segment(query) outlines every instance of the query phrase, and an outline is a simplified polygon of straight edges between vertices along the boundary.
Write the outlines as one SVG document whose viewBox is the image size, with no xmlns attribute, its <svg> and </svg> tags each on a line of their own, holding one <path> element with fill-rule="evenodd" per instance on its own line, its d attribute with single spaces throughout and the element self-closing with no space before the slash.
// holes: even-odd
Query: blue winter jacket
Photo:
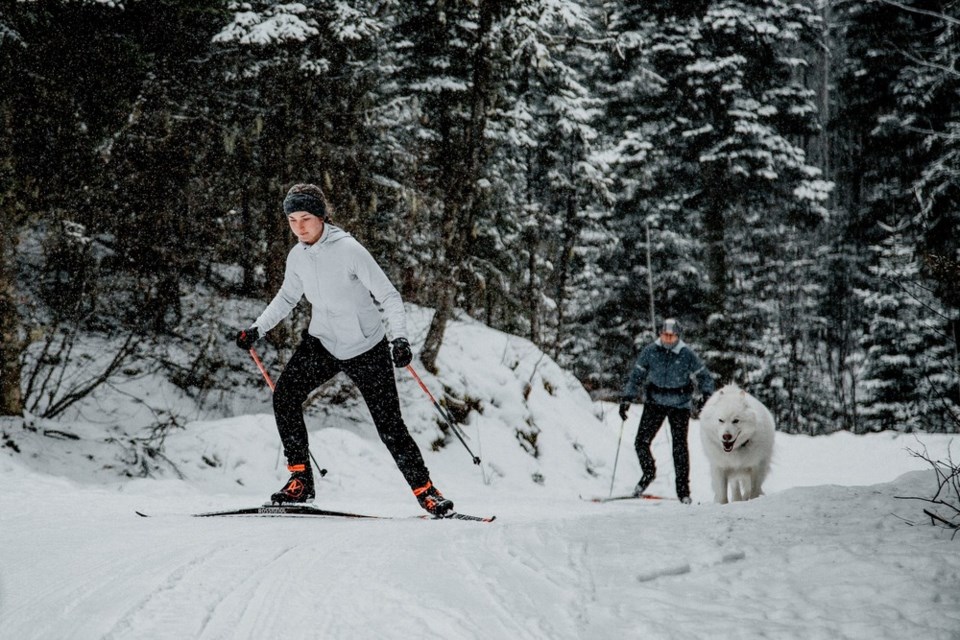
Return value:
<svg viewBox="0 0 960 640">
<path fill-rule="evenodd" d="M 704 402 L 715 391 L 715 383 L 713 377 L 699 357 L 681 339 L 671 349 L 664 346 L 659 339 L 648 345 L 640 353 L 628 377 L 621 401 L 627 403 L 634 401 L 642 385 L 647 384 L 647 401 L 670 407 L 692 409 L 693 378 L 695 378 Z"/>
</svg>

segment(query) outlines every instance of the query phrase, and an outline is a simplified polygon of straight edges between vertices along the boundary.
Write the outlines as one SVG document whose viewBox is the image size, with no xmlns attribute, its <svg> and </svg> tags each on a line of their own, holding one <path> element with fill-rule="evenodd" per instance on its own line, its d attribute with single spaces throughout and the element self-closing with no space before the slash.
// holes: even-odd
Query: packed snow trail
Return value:
<svg viewBox="0 0 960 640">
<path fill-rule="evenodd" d="M 759 500 L 715 506 L 696 421 L 689 431 L 692 506 L 677 503 L 668 428 L 652 442 L 659 473 L 649 490 L 670 500 L 591 503 L 577 497 L 630 493 L 641 474 L 632 446 L 640 410 L 622 427 L 614 404 L 594 403 L 579 382 L 531 343 L 464 318 L 449 323 L 437 364 L 443 376 L 423 374 L 429 387 L 469 409 L 460 425 L 483 465 L 477 466 L 439 427 L 435 409 L 408 374 L 397 375 L 403 414 L 439 488 L 465 513 L 498 515 L 493 524 L 415 519 L 422 511 L 373 428 L 368 411 L 356 395 L 332 382 L 328 397 L 309 405 L 310 448 L 330 473 L 317 483 L 318 507 L 390 516 L 398 520 L 231 518 L 141 518 L 134 513 L 194 513 L 259 505 L 287 478 L 267 390 L 244 354 L 237 388 L 204 404 L 147 367 L 92 394 L 56 421 L 0 419 L 0 638 L 21 640 L 342 638 L 535 639 L 763 639 L 960 639 L 960 538 L 929 524 L 920 503 L 895 496 L 931 496 L 937 484 L 929 465 L 906 452 L 928 446 L 931 459 L 948 459 L 951 436 L 837 433 L 817 438 L 777 432 L 773 468 Z M 184 426 L 166 431 L 162 453 L 145 437 L 166 414 Z M 426 334 L 431 311 L 412 307 L 408 316 L 418 345 Z M 225 316 L 249 317 L 240 304 Z M 615 480 L 611 478 L 616 450 L 621 451 Z"/>
<path fill-rule="evenodd" d="M 894 496 L 925 491 L 933 475 L 917 471 L 892 484 L 858 487 L 814 487 L 790 489 L 749 502 L 727 505 L 637 501 L 603 504 L 518 497 L 499 506 L 499 519 L 493 524 L 413 520 L 139 518 L 133 509 L 182 510 L 184 499 L 142 489 L 136 494 L 81 487 L 43 475 L 6 473 L 0 506 L 0 638 L 66 638 L 482 638 L 891 638 L 918 637 L 954 639 L 960 635 L 960 554 L 945 530 L 905 524 L 906 503 Z M 50 497 L 41 504 L 29 499 L 39 493 Z"/>
</svg>

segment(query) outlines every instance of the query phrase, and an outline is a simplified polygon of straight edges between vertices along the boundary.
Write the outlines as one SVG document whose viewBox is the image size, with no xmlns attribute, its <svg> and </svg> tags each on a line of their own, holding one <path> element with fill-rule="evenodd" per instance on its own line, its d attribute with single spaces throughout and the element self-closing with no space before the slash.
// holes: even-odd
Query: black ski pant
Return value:
<svg viewBox="0 0 960 640">
<path fill-rule="evenodd" d="M 308 436 L 303 415 L 303 404 L 310 393 L 341 371 L 347 374 L 357 387 L 371 413 L 380 437 L 393 457 L 401 472 L 412 489 L 424 486 L 429 480 L 429 473 L 418 447 L 406 428 L 401 415 L 392 361 L 386 338 L 362 355 L 344 360 L 335 359 L 318 339 L 305 333 L 303 339 L 279 378 L 273 397 L 273 405 L 279 433 L 288 465 L 309 464 Z"/>
<path fill-rule="evenodd" d="M 690 409 L 671 407 L 648 402 L 644 406 L 635 442 L 636 450 L 644 476 L 651 478 L 656 477 L 656 465 L 650 447 L 652 441 L 663 424 L 664 419 L 668 419 L 671 431 L 674 463 L 676 475 L 676 489 L 678 498 L 689 497 L 689 456 L 687 440 Z"/>
</svg>

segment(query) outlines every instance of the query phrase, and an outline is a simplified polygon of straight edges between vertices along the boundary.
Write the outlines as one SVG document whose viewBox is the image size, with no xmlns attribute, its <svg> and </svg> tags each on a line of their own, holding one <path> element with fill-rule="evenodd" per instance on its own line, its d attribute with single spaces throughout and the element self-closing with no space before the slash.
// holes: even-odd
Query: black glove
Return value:
<svg viewBox="0 0 960 640">
<path fill-rule="evenodd" d="M 619 405 L 619 415 L 623 421 L 627 420 L 628 412 L 630 407 L 630 403 L 624 402 Z"/>
<path fill-rule="evenodd" d="M 704 406 L 709 398 L 709 396 L 704 396 L 700 398 L 693 400 L 691 416 L 695 418 L 698 418 Z"/>
<path fill-rule="evenodd" d="M 392 340 L 392 360 L 396 368 L 403 368 L 410 364 L 412 360 L 412 352 L 408 340 L 401 337 Z"/>
<path fill-rule="evenodd" d="M 242 331 L 238 332 L 236 336 L 236 343 L 238 347 L 246 351 L 250 350 L 255 343 L 260 337 L 258 328 L 254 326 Z"/>
</svg>

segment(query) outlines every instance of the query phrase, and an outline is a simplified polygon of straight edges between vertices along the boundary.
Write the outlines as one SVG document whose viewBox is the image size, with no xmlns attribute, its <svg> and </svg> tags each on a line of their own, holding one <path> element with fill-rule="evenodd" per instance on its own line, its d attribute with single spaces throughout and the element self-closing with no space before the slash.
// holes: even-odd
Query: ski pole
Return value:
<svg viewBox="0 0 960 640">
<path fill-rule="evenodd" d="M 250 354 L 272 392 L 275 391 L 275 385 L 266 369 L 254 348 L 251 347 L 249 351 Z"/>
<path fill-rule="evenodd" d="M 275 385 L 269 374 L 255 350 L 255 349 L 251 347 L 249 352 L 272 392 L 275 391 Z M 324 468 L 321 468 L 310 450 L 308 448 L 308 453 L 316 468 L 319 469 L 319 473 L 320 477 L 324 477 L 328 471 Z"/>
<path fill-rule="evenodd" d="M 621 423 L 614 463 L 609 494 L 608 497 L 612 497 L 618 460 L 619 453 L 624 427 L 626 420 L 624 419 Z"/>
<path fill-rule="evenodd" d="M 471 456 L 474 464 L 479 465 L 481 462 L 480 458 L 473 454 L 451 417 L 441 405 L 440 405 L 411 365 L 405 367 L 415 379 L 421 388 L 427 395 L 442 418 L 446 421 L 448 426 L 455 434 Z"/>
</svg>

